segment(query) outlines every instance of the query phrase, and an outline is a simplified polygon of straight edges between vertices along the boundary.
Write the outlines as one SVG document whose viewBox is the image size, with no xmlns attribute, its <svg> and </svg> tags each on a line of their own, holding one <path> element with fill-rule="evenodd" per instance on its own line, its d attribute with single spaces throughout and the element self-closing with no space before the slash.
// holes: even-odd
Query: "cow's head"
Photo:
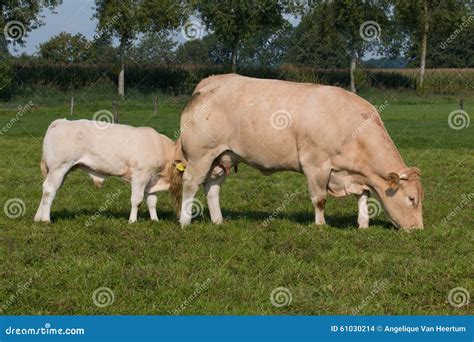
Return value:
<svg viewBox="0 0 474 342">
<path fill-rule="evenodd" d="M 422 206 L 423 196 L 423 189 L 420 180 L 420 169 L 413 167 L 402 170 L 398 173 L 394 172 L 389 173 L 387 180 L 384 196 L 384 208 L 386 213 L 394 224 L 398 227 L 407 229 L 414 228 L 423 228 Z"/>
</svg>

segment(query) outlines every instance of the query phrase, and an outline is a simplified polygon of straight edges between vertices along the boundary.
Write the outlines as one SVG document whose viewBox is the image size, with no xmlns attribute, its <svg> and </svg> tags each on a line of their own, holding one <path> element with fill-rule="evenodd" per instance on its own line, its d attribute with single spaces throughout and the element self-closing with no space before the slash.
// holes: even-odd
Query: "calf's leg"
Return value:
<svg viewBox="0 0 474 342">
<path fill-rule="evenodd" d="M 150 177 L 146 175 L 138 173 L 139 174 L 132 174 L 131 189 L 131 210 L 129 219 L 129 223 L 133 223 L 137 221 L 137 217 L 138 209 L 139 205 L 142 203 L 144 196 L 145 189 Z"/>
</svg>

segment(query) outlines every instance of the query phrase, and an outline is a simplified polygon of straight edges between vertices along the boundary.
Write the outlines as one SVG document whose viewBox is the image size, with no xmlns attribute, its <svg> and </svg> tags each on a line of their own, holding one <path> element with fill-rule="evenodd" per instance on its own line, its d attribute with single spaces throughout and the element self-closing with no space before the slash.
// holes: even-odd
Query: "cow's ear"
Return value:
<svg viewBox="0 0 474 342">
<path fill-rule="evenodd" d="M 400 178 L 398 174 L 394 172 L 390 172 L 388 176 L 388 180 L 390 188 L 394 190 L 397 190 L 399 186 Z"/>
</svg>

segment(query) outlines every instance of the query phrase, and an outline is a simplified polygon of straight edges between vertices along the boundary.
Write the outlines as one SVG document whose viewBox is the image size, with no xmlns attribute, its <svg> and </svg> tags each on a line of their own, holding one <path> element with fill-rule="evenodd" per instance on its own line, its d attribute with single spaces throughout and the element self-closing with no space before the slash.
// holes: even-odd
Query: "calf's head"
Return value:
<svg viewBox="0 0 474 342">
<path fill-rule="evenodd" d="M 393 172 L 389 173 L 384 194 L 382 194 L 383 203 L 385 211 L 394 225 L 405 229 L 416 228 L 423 228 L 422 206 L 423 196 L 423 189 L 420 180 L 420 170 L 416 168 L 412 167 L 403 170 L 397 173 Z"/>
</svg>

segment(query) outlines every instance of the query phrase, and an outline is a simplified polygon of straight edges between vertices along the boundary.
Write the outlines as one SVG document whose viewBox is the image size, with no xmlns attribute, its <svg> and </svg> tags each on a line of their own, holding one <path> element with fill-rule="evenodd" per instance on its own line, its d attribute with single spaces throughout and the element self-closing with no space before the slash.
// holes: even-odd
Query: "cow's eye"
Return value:
<svg viewBox="0 0 474 342">
<path fill-rule="evenodd" d="M 412 205 L 415 205 L 416 201 L 415 203 L 416 199 L 415 196 L 408 196 L 409 199 Z"/>
</svg>

